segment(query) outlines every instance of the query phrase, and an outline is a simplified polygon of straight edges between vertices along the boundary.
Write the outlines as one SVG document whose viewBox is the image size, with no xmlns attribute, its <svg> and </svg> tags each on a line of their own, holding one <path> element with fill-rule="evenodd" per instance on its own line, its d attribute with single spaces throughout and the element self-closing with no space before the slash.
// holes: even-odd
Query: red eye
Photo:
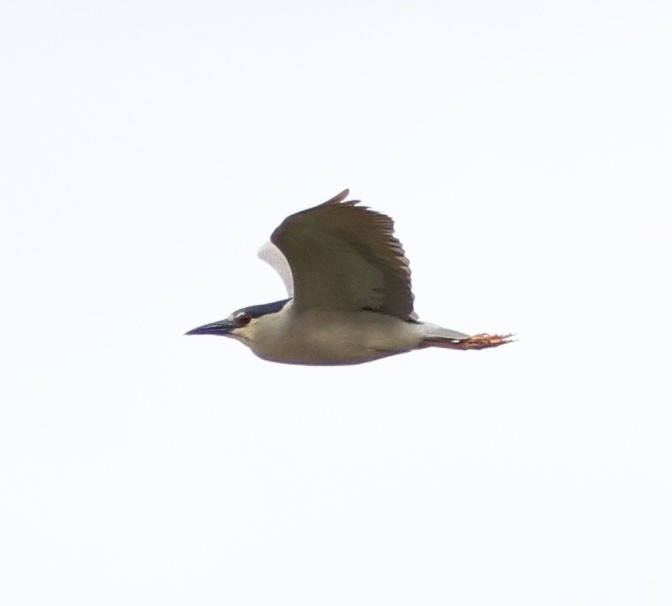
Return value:
<svg viewBox="0 0 672 606">
<path fill-rule="evenodd" d="M 250 322 L 252 318 L 248 315 L 247 314 L 243 314 L 239 316 L 238 320 L 241 325 L 248 325 Z"/>
</svg>

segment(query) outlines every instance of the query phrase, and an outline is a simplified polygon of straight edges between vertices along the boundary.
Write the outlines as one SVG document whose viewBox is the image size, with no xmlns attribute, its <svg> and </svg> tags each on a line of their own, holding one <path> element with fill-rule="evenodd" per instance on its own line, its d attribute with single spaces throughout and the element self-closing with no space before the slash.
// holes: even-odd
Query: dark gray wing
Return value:
<svg viewBox="0 0 672 606">
<path fill-rule="evenodd" d="M 358 205 L 359 201 L 344 201 L 350 192 L 346 190 L 325 203 L 289 216 L 272 234 L 271 240 L 287 259 L 292 273 L 294 289 L 294 306 L 298 309 L 314 309 L 352 311 L 366 309 L 405 319 L 414 319 L 410 269 L 401 244 L 393 235 L 393 221 L 389 217 Z"/>
</svg>

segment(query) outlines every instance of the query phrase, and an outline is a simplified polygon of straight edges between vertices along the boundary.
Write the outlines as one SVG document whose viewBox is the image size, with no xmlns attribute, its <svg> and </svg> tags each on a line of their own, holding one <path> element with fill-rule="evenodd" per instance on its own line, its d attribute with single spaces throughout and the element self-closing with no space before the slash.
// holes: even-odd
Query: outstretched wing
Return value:
<svg viewBox="0 0 672 606">
<path fill-rule="evenodd" d="M 291 269 L 294 289 L 294 306 L 298 309 L 311 309 L 353 311 L 366 309 L 398 317 L 405 320 L 414 319 L 410 269 L 401 244 L 393 235 L 393 220 L 387 216 L 358 205 L 359 201 L 344 201 L 350 192 L 346 190 L 325 203 L 289 216 L 272 234 L 271 240 L 284 255 Z"/>
</svg>

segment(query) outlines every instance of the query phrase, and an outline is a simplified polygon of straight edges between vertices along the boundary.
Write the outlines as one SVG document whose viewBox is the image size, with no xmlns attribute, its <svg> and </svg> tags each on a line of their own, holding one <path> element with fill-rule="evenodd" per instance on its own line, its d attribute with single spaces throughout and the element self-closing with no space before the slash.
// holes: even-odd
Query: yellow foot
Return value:
<svg viewBox="0 0 672 606">
<path fill-rule="evenodd" d="M 474 349 L 478 350 L 498 346 L 512 342 L 514 340 L 512 334 L 500 335 L 490 335 L 486 333 L 470 336 L 469 338 L 459 341 L 459 346 L 463 349 Z"/>
</svg>

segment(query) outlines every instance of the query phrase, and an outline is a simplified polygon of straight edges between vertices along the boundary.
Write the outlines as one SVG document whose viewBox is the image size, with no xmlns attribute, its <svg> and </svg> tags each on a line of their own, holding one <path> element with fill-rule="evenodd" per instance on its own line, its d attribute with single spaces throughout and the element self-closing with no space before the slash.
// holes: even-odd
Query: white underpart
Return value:
<svg viewBox="0 0 672 606">
<path fill-rule="evenodd" d="M 238 331 L 245 336 L 245 342 L 258 357 L 279 362 L 306 364 L 350 364 L 363 362 L 412 350 L 419 347 L 426 332 L 423 324 L 406 322 L 395 317 L 366 311 L 352 312 L 317 310 L 296 311 L 290 302 L 279 313 L 262 316 Z"/>
<path fill-rule="evenodd" d="M 258 257 L 268 263 L 280 276 L 285 286 L 287 293 L 290 298 L 294 296 L 293 280 L 290 266 L 286 258 L 276 245 L 269 241 L 258 250 Z"/>
</svg>

